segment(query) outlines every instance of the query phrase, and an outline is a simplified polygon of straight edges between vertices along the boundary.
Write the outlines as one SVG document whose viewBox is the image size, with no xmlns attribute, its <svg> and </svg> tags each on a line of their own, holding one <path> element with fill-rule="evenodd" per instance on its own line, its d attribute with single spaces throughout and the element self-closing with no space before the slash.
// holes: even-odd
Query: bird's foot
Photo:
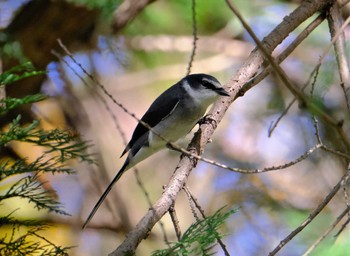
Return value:
<svg viewBox="0 0 350 256">
<path fill-rule="evenodd" d="M 217 126 L 217 122 L 213 117 L 211 114 L 208 114 L 206 115 L 200 119 L 197 123 L 200 125 L 205 124 L 211 124 L 215 129 Z"/>
</svg>

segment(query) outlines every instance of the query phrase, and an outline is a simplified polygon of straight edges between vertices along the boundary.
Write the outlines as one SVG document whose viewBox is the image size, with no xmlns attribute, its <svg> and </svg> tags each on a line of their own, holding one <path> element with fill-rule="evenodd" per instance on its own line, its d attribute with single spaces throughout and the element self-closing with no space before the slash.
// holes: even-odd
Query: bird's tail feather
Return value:
<svg viewBox="0 0 350 256">
<path fill-rule="evenodd" d="M 99 199 L 98 201 L 93 208 L 88 217 L 84 223 L 82 229 L 85 229 L 90 221 L 93 217 L 105 199 L 111 190 L 113 186 L 120 178 L 124 172 L 129 162 L 127 160 L 114 178 L 110 183 Z"/>
</svg>

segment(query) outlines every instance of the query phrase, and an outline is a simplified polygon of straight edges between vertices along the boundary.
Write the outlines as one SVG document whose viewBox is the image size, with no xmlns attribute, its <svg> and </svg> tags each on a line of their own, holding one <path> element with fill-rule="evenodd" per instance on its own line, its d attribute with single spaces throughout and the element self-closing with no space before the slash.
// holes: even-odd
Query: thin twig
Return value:
<svg viewBox="0 0 350 256">
<path fill-rule="evenodd" d="M 343 192 L 345 203 L 348 208 L 350 207 L 350 203 L 348 194 L 347 189 L 346 183 L 344 183 L 343 186 Z M 350 219 L 350 210 L 348 213 L 348 222 Z M 347 171 L 350 172 L 350 169 Z"/>
<path fill-rule="evenodd" d="M 128 233 L 126 239 L 109 255 L 122 255 L 134 253 L 141 241 L 146 238 L 153 227 L 166 212 L 176 199 L 178 194 L 186 182 L 191 170 L 196 166 L 197 162 L 190 157 L 183 155 L 175 171 L 162 195 L 142 218 L 134 229 Z M 292 31 L 304 21 L 316 12 L 321 10 L 328 5 L 328 0 L 320 0 L 316 1 L 303 1 L 290 15 L 285 17 L 281 23 L 272 31 L 266 37 L 263 44 L 271 51 L 277 47 L 288 35 Z M 222 120 L 229 106 L 235 99 L 237 94 L 244 84 L 255 75 L 263 60 L 263 56 L 258 51 L 253 51 L 244 64 L 228 82 L 227 87 L 231 93 L 232 97 L 216 103 L 209 113 L 213 115 L 214 120 L 218 123 Z M 193 138 L 190 145 L 195 148 L 194 152 L 201 153 L 208 141 L 215 131 L 215 127 L 209 124 L 201 124 L 200 129 Z"/>
<path fill-rule="evenodd" d="M 339 230 L 334 236 L 334 237 L 338 237 L 345 229 L 346 227 L 350 222 L 350 218 L 348 217 L 346 221 L 346 223 L 345 221 Z M 349 212 L 348 213 L 349 215 Z"/>
<path fill-rule="evenodd" d="M 265 48 L 262 43 L 255 34 L 254 32 L 248 24 L 235 6 L 230 0 L 226 0 L 226 2 L 231 10 L 236 16 L 239 20 L 245 29 L 249 34 L 257 45 L 259 50 L 263 53 L 263 56 L 267 59 L 274 70 L 281 80 L 285 85 L 292 93 L 293 95 L 306 105 L 307 105 L 308 100 L 306 96 L 298 89 L 293 85 L 282 68 L 281 68 L 272 56 Z M 322 116 L 331 123 L 334 123 L 334 120 L 325 113 L 321 113 Z M 317 108 L 318 112 L 322 112 L 323 111 L 319 111 Z"/>
<path fill-rule="evenodd" d="M 260 173 L 269 171 L 273 171 L 286 168 L 291 166 L 305 159 L 306 158 L 317 149 L 323 145 L 317 145 L 307 151 L 302 155 L 296 159 L 288 163 L 278 166 L 274 166 L 261 169 L 247 170 L 242 169 L 228 166 L 200 156 L 189 151 L 183 148 L 168 140 L 162 136 L 156 133 L 153 128 L 149 126 L 149 125 L 138 118 L 136 116 L 134 113 L 132 113 L 127 109 L 113 97 L 101 83 L 100 83 L 83 68 L 81 64 L 76 61 L 68 49 L 65 47 L 60 39 L 58 39 L 58 42 L 61 47 L 92 81 L 97 84 L 110 99 L 125 112 L 131 116 L 162 139 L 167 142 L 169 146 L 178 151 L 189 156 L 202 161 L 221 168 L 236 172 L 243 173 Z M 346 154 L 342 154 L 343 157 L 350 158 Z M 334 154 L 337 151 L 333 151 Z"/>
<path fill-rule="evenodd" d="M 330 50 L 332 46 L 340 35 L 340 31 L 342 31 L 346 28 L 345 23 L 340 29 L 334 36 L 331 41 L 324 50 L 321 55 L 319 59 L 317 64 L 310 74 L 310 75 L 303 87 L 302 86 L 301 91 L 305 91 L 303 90 L 308 86 L 311 81 L 312 79 L 313 81 L 311 85 L 311 93 L 312 95 L 316 83 L 319 71 L 320 68 L 325 58 Z M 297 98 L 295 96 L 294 98 L 280 116 L 271 127 L 272 127 L 269 132 L 269 137 L 272 133 L 275 128 L 276 128 L 278 123 L 279 123 L 283 116 L 285 116 L 288 111 L 292 105 L 296 102 Z M 315 28 L 325 19 L 325 15 L 322 13 L 311 23 L 309 28 L 310 30 Z M 278 57 L 276 60 L 278 61 Z"/>
<path fill-rule="evenodd" d="M 206 217 L 206 216 L 196 197 L 193 196 L 193 192 L 192 194 L 188 186 L 184 186 L 183 189 L 185 192 L 189 200 L 192 209 L 192 205 L 194 202 L 194 204 L 198 210 L 201 214 L 202 218 L 205 219 Z M 220 237 L 217 236 L 216 238 L 225 255 L 226 256 L 230 256 L 229 252 L 228 251 L 225 244 L 223 242 Z M 197 217 L 199 220 L 198 216 Z"/>
<path fill-rule="evenodd" d="M 90 87 L 86 80 L 69 64 L 64 58 L 61 54 L 54 50 L 50 52 L 55 56 L 67 66 L 74 74 L 74 75 L 78 77 L 87 88 L 91 88 Z M 108 182 L 108 174 L 105 169 L 106 168 L 102 168 L 99 177 L 100 177 L 99 182 L 96 183 L 98 191 L 98 192 L 102 192 L 102 188 L 101 179 L 103 177 L 104 182 Z M 110 200 L 106 200 L 106 205 L 108 209 L 111 213 L 114 219 L 116 217 L 115 212 L 112 207 Z M 95 95 L 100 99 L 108 111 L 109 107 L 108 105 L 101 94 L 95 91 L 94 90 Z"/>
<path fill-rule="evenodd" d="M 97 91 L 93 90 L 95 94 L 101 101 L 105 107 L 107 112 L 108 112 L 112 119 L 118 132 L 120 133 L 123 143 L 126 147 L 127 142 L 125 134 L 122 130 L 119 122 L 117 117 L 110 108 L 103 96 Z M 138 186 L 139 186 L 145 196 L 146 199 L 149 206 L 152 206 L 152 202 L 150 198 L 149 194 L 147 190 L 142 182 L 138 169 L 134 166 L 134 172 Z M 81 80 L 86 87 L 90 87 L 89 86 L 85 79 L 77 72 L 76 71 L 59 53 L 53 50 L 52 53 L 54 55 L 60 60 L 67 65 L 67 67 L 71 69 L 74 74 Z M 159 223 L 163 236 L 165 243 L 169 244 L 169 243 L 164 226 L 163 222 L 161 220 Z M 71 53 L 66 51 L 66 52 L 71 59 L 75 61 L 76 64 L 78 64 L 77 62 Z M 114 210 L 113 212 L 111 205 L 107 199 L 107 205 L 113 215 Z M 109 175 L 105 172 L 102 173 L 104 174 L 106 180 L 107 182 L 108 176 Z M 86 70 L 82 69 L 86 72 L 87 74 Z"/>
<path fill-rule="evenodd" d="M 178 220 L 174 205 L 174 203 L 169 209 L 169 214 L 171 218 L 174 228 L 178 241 L 182 240 L 181 239 L 181 229 L 179 225 L 179 220 Z"/>
<path fill-rule="evenodd" d="M 324 111 L 319 106 L 309 99 L 309 97 L 303 93 L 300 89 L 293 85 L 288 77 L 282 68 L 278 64 L 269 52 L 264 46 L 263 44 L 257 37 L 253 31 L 243 18 L 236 7 L 234 6 L 230 0 L 226 0 L 229 7 L 232 11 L 237 17 L 241 23 L 253 39 L 257 45 L 259 49 L 263 54 L 263 55 L 269 62 L 276 72 L 276 73 L 284 84 L 295 97 L 301 102 L 303 106 L 308 107 L 310 111 L 319 116 L 326 122 L 332 126 L 337 130 L 339 134 L 346 143 L 349 148 L 350 146 L 349 139 L 342 129 L 339 124 L 334 118 Z"/>
<path fill-rule="evenodd" d="M 347 191 L 347 183 L 345 180 L 343 184 L 342 183 L 343 189 L 343 191 L 345 202 L 348 209 L 350 206 L 349 199 Z M 348 211 L 347 220 L 342 226 L 335 236 L 336 237 L 338 237 L 346 227 L 349 224 L 350 220 L 350 211 Z M 350 173 L 350 169 L 348 169 L 347 172 Z"/>
<path fill-rule="evenodd" d="M 267 167 L 260 169 L 244 169 L 233 167 L 228 166 L 211 160 L 203 157 L 197 157 L 197 155 L 191 153 L 191 157 L 193 157 L 197 159 L 215 166 L 228 170 L 239 173 L 250 174 L 261 173 L 280 170 L 285 169 L 298 163 L 310 156 L 313 152 L 320 148 L 324 148 L 322 144 L 318 144 L 313 147 L 309 149 L 300 156 L 297 158 L 291 161 L 284 164 L 275 166 Z M 346 155 L 349 160 L 350 156 Z"/>
<path fill-rule="evenodd" d="M 291 44 L 289 44 L 285 50 L 276 57 L 276 61 L 277 63 L 281 63 L 300 45 L 311 33 L 313 31 L 323 22 L 325 18 L 325 15 L 326 14 L 322 13 L 312 21 L 294 40 Z M 260 82 L 270 74 L 273 70 L 272 66 L 268 65 L 265 69 L 245 84 L 242 89 L 240 93 L 243 94 L 248 90 Z"/>
<path fill-rule="evenodd" d="M 297 99 L 295 96 L 292 100 L 284 110 L 274 123 L 272 124 L 271 125 L 268 132 L 268 137 L 271 137 L 272 134 L 276 128 L 279 123 L 282 119 L 287 114 L 289 110 L 292 106 L 297 100 Z M 310 76 L 308 80 L 301 89 L 301 91 L 304 91 L 305 89 L 309 84 L 312 76 L 314 77 L 312 85 L 312 88 L 314 88 L 315 83 L 316 83 L 319 71 L 320 65 L 322 64 L 316 66 L 318 67 L 312 71 Z"/>
<path fill-rule="evenodd" d="M 184 154 L 199 160 L 218 167 L 228 170 L 240 173 L 259 173 L 278 170 L 287 168 L 305 159 L 313 153 L 317 149 L 323 146 L 321 145 L 317 145 L 307 151 L 296 159 L 287 163 L 277 166 L 268 167 L 261 169 L 253 169 L 249 170 L 233 167 L 228 166 L 224 164 L 208 159 L 193 153 L 179 146 L 156 133 L 154 133 L 162 139 L 167 142 L 170 147 Z M 102 84 L 101 84 L 84 69 L 81 64 L 77 62 L 67 48 L 63 44 L 59 39 L 60 46 L 65 50 L 68 55 L 82 70 L 90 79 L 100 87 L 103 91 L 115 104 L 121 108 L 128 114 L 138 121 L 147 128 L 153 132 L 153 128 L 146 123 L 142 121 L 138 118 L 121 104 L 117 101 L 115 99 L 105 88 Z M 346 155 L 345 156 L 350 159 L 350 157 Z"/>
<path fill-rule="evenodd" d="M 318 144 L 322 145 L 322 149 L 337 156 L 341 157 L 348 161 L 350 161 L 349 155 L 338 150 L 336 150 L 325 145 L 322 141 L 319 130 L 318 122 L 317 118 L 313 115 L 312 117 L 315 130 L 315 135 L 318 142 Z"/>
<path fill-rule="evenodd" d="M 197 43 L 198 38 L 197 35 L 197 31 L 196 12 L 196 0 L 192 0 L 192 4 L 191 8 L 192 12 L 192 27 L 193 29 L 192 34 L 193 38 L 192 45 L 192 49 L 189 62 L 187 68 L 186 76 L 187 74 L 188 76 L 191 72 L 191 70 L 194 59 L 196 53 Z"/>
<path fill-rule="evenodd" d="M 276 255 L 278 251 L 279 251 L 290 241 L 299 233 L 309 224 L 313 221 L 313 220 L 324 208 L 332 199 L 340 189 L 342 186 L 343 182 L 345 182 L 349 179 L 350 175 L 350 172 L 346 172 L 340 180 L 333 188 L 319 205 L 317 206 L 315 210 L 311 212 L 311 213 L 306 220 L 302 223 L 285 238 L 269 253 L 269 256 L 271 256 Z"/>
<path fill-rule="evenodd" d="M 324 13 L 321 13 L 315 20 L 306 27 L 290 45 L 276 58 L 277 63 L 281 63 L 302 41 L 316 28 L 320 25 L 325 18 L 325 17 Z M 270 127 L 268 133 L 268 137 L 271 137 L 274 131 L 283 117 L 287 114 L 289 110 L 296 101 L 296 100 L 295 96 L 293 99 L 283 111 L 277 119 Z M 268 71 L 266 75 L 270 73 L 272 71 L 272 67 L 268 66 L 264 71 L 268 69 Z M 302 88 L 301 90 L 304 91 L 308 84 L 310 79 L 308 79 L 308 80 Z M 315 77 L 317 77 L 319 69 L 317 69 Z"/>
<path fill-rule="evenodd" d="M 112 100 L 112 102 L 120 108 L 127 114 L 133 118 L 141 124 L 146 128 L 151 131 L 157 136 L 161 139 L 163 140 L 170 146 L 174 149 L 188 155 L 195 157 L 194 154 L 181 147 L 170 141 L 161 135 L 154 131 L 154 130 L 150 125 L 138 118 L 135 114 L 131 112 L 122 104 L 115 99 L 113 95 L 111 95 L 105 87 L 104 85 L 103 85 L 88 72 L 86 70 L 73 56 L 72 54 L 59 38 L 57 41 L 60 46 L 66 53 L 73 62 L 82 70 L 84 74 L 98 86 L 103 92 L 106 95 Z M 200 158 L 200 155 L 196 157 Z"/>
<path fill-rule="evenodd" d="M 347 206 L 344 210 L 336 219 L 328 229 L 314 242 L 303 255 L 303 256 L 307 256 L 308 255 L 324 240 L 330 233 L 338 224 L 343 218 L 346 214 L 349 214 L 350 210 L 350 206 Z"/>
<path fill-rule="evenodd" d="M 188 199 L 188 201 L 190 205 L 191 210 L 193 217 L 196 219 L 197 223 L 200 219 L 196 212 L 194 200 L 192 199 L 192 195 L 190 191 L 189 190 L 188 186 L 184 186 L 183 189 L 183 190 L 185 193 Z M 205 217 L 202 213 L 202 217 L 205 218 Z"/>
<path fill-rule="evenodd" d="M 304 256 L 308 255 L 311 252 L 316 248 L 321 241 L 325 239 L 328 235 L 335 227 L 345 215 L 347 212 L 348 216 L 350 214 L 349 209 L 350 211 L 350 206 L 346 199 L 346 204 L 347 206 L 343 213 L 338 216 L 336 220 L 314 243 L 314 244 L 309 247 L 309 249 L 302 255 Z M 322 142 L 322 141 L 319 130 L 317 118 L 314 115 L 312 116 L 315 130 L 315 135 L 317 139 L 318 143 L 323 145 L 323 149 L 326 151 L 330 152 L 330 149 L 327 148 Z M 346 193 L 346 180 L 344 180 L 344 181 L 341 185 Z"/>
<path fill-rule="evenodd" d="M 334 4 L 330 9 L 330 15 L 328 15 L 328 21 L 332 39 L 337 36 L 336 40 L 331 40 L 336 42 L 334 42 L 334 48 L 339 69 L 339 74 L 341 83 L 340 84 L 343 90 L 348 111 L 348 115 L 350 116 L 350 80 L 349 65 L 345 48 L 345 39 L 344 32 L 342 29 L 341 22 L 342 20 L 339 8 L 337 4 Z M 346 24 L 350 22 L 350 17 L 343 23 Z"/>
</svg>

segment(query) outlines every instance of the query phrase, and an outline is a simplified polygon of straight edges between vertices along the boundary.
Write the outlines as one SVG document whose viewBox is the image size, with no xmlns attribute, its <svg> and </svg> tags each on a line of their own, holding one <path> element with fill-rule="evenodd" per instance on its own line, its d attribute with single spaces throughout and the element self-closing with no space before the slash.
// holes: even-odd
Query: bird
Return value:
<svg viewBox="0 0 350 256">
<path fill-rule="evenodd" d="M 169 142 L 175 142 L 189 133 L 198 122 L 204 115 L 208 107 L 213 103 L 221 96 L 230 96 L 217 79 L 211 75 L 199 73 L 200 74 L 192 74 L 188 75 L 166 90 L 154 101 L 138 123 L 129 141 L 121 155 L 122 158 L 128 152 L 126 160 L 116 175 L 110 183 L 93 208 L 83 225 L 83 230 L 93 217 L 116 182 L 120 179 L 124 172 L 150 156 L 164 148 L 166 148 Z M 146 123 L 148 127 L 143 124 Z"/>
</svg>

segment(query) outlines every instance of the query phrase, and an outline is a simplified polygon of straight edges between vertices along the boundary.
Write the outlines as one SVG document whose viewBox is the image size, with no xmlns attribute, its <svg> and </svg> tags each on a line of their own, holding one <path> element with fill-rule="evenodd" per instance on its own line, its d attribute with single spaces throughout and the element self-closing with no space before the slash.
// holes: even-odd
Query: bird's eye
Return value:
<svg viewBox="0 0 350 256">
<path fill-rule="evenodd" d="M 206 80 L 202 80 L 201 84 L 206 88 L 209 89 L 213 90 L 217 89 L 213 84 Z"/>
</svg>

